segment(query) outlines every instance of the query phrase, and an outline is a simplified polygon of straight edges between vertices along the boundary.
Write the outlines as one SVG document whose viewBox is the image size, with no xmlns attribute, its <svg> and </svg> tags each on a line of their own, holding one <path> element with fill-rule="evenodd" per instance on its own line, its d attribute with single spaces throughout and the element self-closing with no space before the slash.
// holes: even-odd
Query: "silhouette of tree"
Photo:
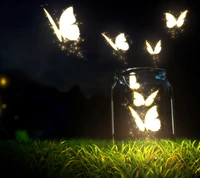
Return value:
<svg viewBox="0 0 200 178">
<path fill-rule="evenodd" d="M 71 132 L 70 135 L 72 137 L 81 137 L 82 132 L 83 134 L 84 126 L 84 115 L 85 101 L 85 97 L 81 89 L 78 85 L 73 85 L 68 91 L 68 95 L 69 109 L 70 109 L 69 113 L 72 120 L 72 126 L 70 132 Z"/>
<path fill-rule="evenodd" d="M 93 95 L 88 99 L 87 98 L 87 102 L 85 106 L 85 137 L 93 138 L 106 139 L 111 138 L 111 123 L 110 102 L 110 98 L 105 95 L 102 93 L 97 93 Z"/>
</svg>

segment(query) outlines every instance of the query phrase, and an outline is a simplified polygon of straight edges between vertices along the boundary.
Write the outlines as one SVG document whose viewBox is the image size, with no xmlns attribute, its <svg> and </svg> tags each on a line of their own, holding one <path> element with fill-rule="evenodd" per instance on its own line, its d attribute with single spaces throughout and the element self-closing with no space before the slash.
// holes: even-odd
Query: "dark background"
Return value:
<svg viewBox="0 0 200 178">
<path fill-rule="evenodd" d="M 7 134 L 3 133 L 9 137 L 13 135 L 15 130 L 22 129 L 27 129 L 33 137 L 37 137 L 41 136 L 45 137 L 76 137 L 107 138 L 111 138 L 110 89 L 114 72 L 120 69 L 134 67 L 153 66 L 152 59 L 144 50 L 144 42 L 147 38 L 150 41 L 156 42 L 161 38 L 163 49 L 159 57 L 160 59 L 159 67 L 165 68 L 168 73 L 168 78 L 174 89 L 175 105 L 175 113 L 177 132 L 178 137 L 198 138 L 200 134 L 199 127 L 199 64 L 199 29 L 200 15 L 198 10 L 200 3 L 199 1 L 162 1 L 59 1 L 2 1 L 0 15 L 1 19 L 0 30 L 1 41 L 0 46 L 0 74 L 8 79 L 9 83 L 6 87 L 1 87 L 1 103 L 6 103 L 7 109 L 1 109 L 1 127 L 5 129 Z M 45 7 L 51 15 L 56 10 L 55 17 L 59 18 L 63 9 L 73 5 L 77 20 L 83 23 L 80 26 L 81 36 L 85 41 L 81 45 L 86 59 L 81 59 L 75 56 L 67 56 L 65 51 L 61 51 L 58 45 L 56 37 L 53 33 L 52 29 L 48 26 L 48 21 L 42 8 Z M 127 34 L 132 43 L 127 54 L 127 65 L 112 55 L 112 49 L 106 43 L 100 33 L 106 32 L 114 37 L 120 32 Z M 171 38 L 165 26 L 164 13 L 171 11 L 177 18 L 184 9 L 189 9 L 186 19 L 186 23 L 183 28 L 183 32 L 178 34 L 176 38 Z"/>
</svg>

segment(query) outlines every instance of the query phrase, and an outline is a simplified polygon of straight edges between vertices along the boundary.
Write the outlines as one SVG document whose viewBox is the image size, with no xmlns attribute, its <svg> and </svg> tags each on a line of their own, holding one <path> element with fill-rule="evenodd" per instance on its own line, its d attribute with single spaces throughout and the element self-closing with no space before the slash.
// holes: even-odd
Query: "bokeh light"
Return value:
<svg viewBox="0 0 200 178">
<path fill-rule="evenodd" d="M 14 118 L 15 120 L 19 120 L 19 116 L 17 115 L 15 115 Z"/>
<path fill-rule="evenodd" d="M 0 80 L 0 84 L 2 87 L 7 86 L 8 82 L 6 78 L 5 77 L 1 77 Z"/>
<path fill-rule="evenodd" d="M 6 104 L 2 104 L 1 106 L 4 110 L 5 108 L 6 110 L 7 106 Z"/>
</svg>

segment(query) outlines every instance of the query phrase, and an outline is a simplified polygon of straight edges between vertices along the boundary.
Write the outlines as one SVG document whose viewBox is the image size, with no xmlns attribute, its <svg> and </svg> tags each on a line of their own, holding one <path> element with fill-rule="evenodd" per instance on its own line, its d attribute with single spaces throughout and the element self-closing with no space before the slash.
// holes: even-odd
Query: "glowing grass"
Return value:
<svg viewBox="0 0 200 178">
<path fill-rule="evenodd" d="M 113 145 L 111 141 L 75 140 L 63 141 L 34 141 L 25 144 L 9 141 L 0 142 L 0 156 L 1 158 L 0 167 L 5 169 L 6 161 L 10 163 L 8 168 L 12 171 L 16 164 L 11 164 L 17 162 L 21 167 L 18 166 L 18 175 L 24 175 L 25 169 L 27 172 L 26 176 L 31 173 L 32 176 L 59 177 L 89 177 L 93 178 L 96 177 L 105 178 L 109 177 L 130 178 L 145 178 L 143 177 L 154 178 L 160 177 L 167 178 L 187 178 L 195 178 L 200 177 L 200 141 L 182 140 L 183 141 L 160 140 L 151 140 L 119 141 Z"/>
</svg>

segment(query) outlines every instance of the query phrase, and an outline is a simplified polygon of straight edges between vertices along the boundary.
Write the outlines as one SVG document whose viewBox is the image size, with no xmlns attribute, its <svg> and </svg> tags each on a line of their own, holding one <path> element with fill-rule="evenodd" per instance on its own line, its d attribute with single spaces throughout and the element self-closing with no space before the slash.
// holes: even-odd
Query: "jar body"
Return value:
<svg viewBox="0 0 200 178">
<path fill-rule="evenodd" d="M 166 70 L 160 68 L 142 67 L 132 68 L 121 70 L 116 72 L 114 79 L 113 85 L 111 90 L 112 126 L 112 132 L 114 139 L 119 140 L 133 139 L 144 138 L 171 138 L 175 135 L 174 123 L 173 100 L 172 89 L 171 85 L 167 79 Z"/>
</svg>

